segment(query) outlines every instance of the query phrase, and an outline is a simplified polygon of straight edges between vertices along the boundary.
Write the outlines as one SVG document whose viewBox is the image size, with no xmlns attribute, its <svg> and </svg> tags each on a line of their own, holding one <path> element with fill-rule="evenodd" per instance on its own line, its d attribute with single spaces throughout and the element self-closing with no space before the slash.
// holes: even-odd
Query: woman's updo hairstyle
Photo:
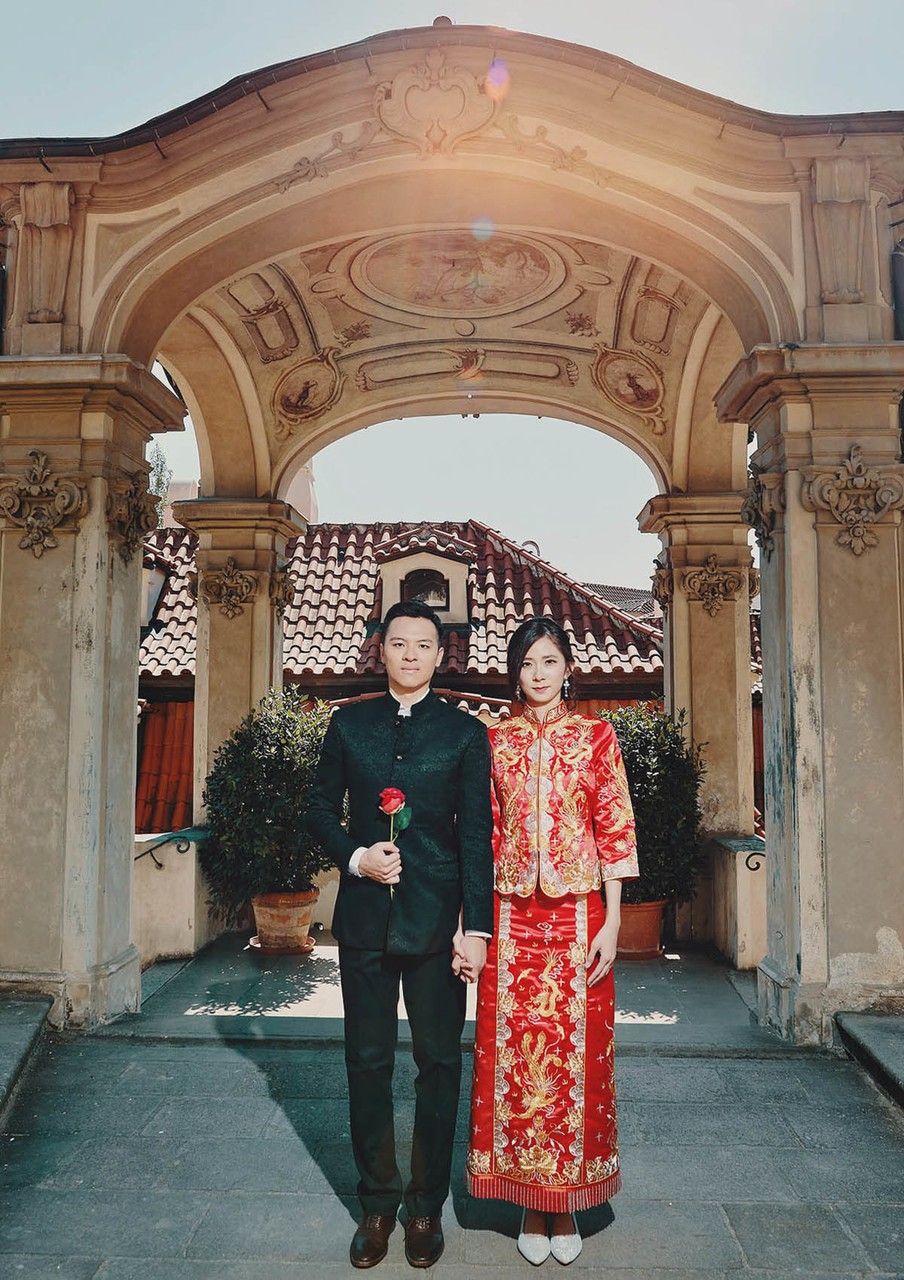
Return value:
<svg viewBox="0 0 904 1280">
<path fill-rule="evenodd" d="M 552 640 L 563 655 L 567 667 L 573 668 L 575 661 L 569 637 L 561 625 L 547 617 L 531 617 L 522 622 L 510 638 L 507 651 L 507 668 L 511 697 L 521 700 L 521 695 L 519 685 L 521 668 L 527 654 L 534 644 L 542 638 L 548 638 Z M 571 675 L 572 691 L 570 701 L 574 696 L 574 674 L 572 670 Z"/>
</svg>

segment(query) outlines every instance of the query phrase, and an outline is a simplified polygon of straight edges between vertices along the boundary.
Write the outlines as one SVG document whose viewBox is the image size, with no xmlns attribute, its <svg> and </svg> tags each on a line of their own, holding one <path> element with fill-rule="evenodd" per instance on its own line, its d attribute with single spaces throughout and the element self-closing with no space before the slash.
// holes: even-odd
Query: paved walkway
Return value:
<svg viewBox="0 0 904 1280">
<path fill-rule="evenodd" d="M 303 962 L 263 960 L 232 937 L 190 964 L 152 970 L 144 1013 L 94 1037 L 51 1038 L 21 1085 L 0 1141 L 0 1276 L 84 1280 L 260 1280 L 351 1276 L 345 1257 L 356 1213 L 341 1049 L 331 1037 L 337 1027 L 334 954 L 324 946 Z M 904 1276 L 904 1119 L 857 1065 L 840 1056 L 795 1050 L 776 1043 L 752 1025 L 745 986 L 714 961 L 684 955 L 647 965 L 622 966 L 618 974 L 618 1073 L 624 1190 L 609 1206 L 582 1216 L 586 1247 L 573 1272 L 604 1267 L 611 1280 L 777 1279 L 789 1276 Z M 502 1280 L 532 1272 L 515 1251 L 518 1212 L 502 1203 L 469 1201 L 461 1189 L 467 1112 L 462 1105 L 453 1196 L 444 1215 L 448 1248 L 436 1276 Z M 400 1133 L 411 1134 L 413 1067 L 401 1050 L 397 1069 Z M 397 1230 L 379 1277 L 410 1276 Z"/>
</svg>

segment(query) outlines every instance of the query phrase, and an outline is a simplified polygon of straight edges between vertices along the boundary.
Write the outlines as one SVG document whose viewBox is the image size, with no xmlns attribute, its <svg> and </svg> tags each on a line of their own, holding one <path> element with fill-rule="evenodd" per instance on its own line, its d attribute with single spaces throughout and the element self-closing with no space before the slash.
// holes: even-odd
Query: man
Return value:
<svg viewBox="0 0 904 1280">
<path fill-rule="evenodd" d="M 308 825 L 343 872 L 332 927 L 339 946 L 352 1141 L 362 1218 L 349 1249 L 353 1267 L 372 1267 L 384 1259 L 403 1194 L 395 1152 L 392 1086 L 400 982 L 404 996 L 418 1072 L 410 1180 L 404 1190 L 406 1259 L 414 1267 L 430 1267 L 443 1253 L 441 1210 L 448 1192 L 461 1071 L 460 1039 L 465 1016 L 465 985 L 480 975 L 493 925 L 489 742 L 481 722 L 441 701 L 430 689 L 430 681 L 442 658 L 442 626 L 436 614 L 422 603 L 395 604 L 384 618 L 380 653 L 389 681 L 386 695 L 341 707 L 332 717 L 309 800 Z M 411 823 L 391 842 L 389 817 L 380 809 L 380 795 L 389 786 L 403 791 Z M 348 823 L 341 820 L 348 793 Z"/>
</svg>

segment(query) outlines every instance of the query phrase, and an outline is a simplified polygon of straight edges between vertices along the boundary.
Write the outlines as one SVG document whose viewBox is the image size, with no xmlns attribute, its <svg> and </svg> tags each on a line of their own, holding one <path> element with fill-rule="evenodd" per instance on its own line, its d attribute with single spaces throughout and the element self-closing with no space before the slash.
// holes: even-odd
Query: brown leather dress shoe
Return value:
<svg viewBox="0 0 904 1280">
<path fill-rule="evenodd" d="M 441 1217 L 416 1217 L 410 1220 L 406 1226 L 405 1247 L 406 1258 L 410 1265 L 417 1268 L 428 1268 L 438 1261 L 444 1249 L 444 1240 L 441 1222 Z"/>
<path fill-rule="evenodd" d="M 388 1250 L 388 1241 L 396 1223 L 395 1216 L 387 1215 L 369 1214 L 364 1216 L 353 1237 L 350 1248 L 350 1260 L 353 1267 L 363 1269 L 375 1266 L 385 1258 Z"/>
</svg>

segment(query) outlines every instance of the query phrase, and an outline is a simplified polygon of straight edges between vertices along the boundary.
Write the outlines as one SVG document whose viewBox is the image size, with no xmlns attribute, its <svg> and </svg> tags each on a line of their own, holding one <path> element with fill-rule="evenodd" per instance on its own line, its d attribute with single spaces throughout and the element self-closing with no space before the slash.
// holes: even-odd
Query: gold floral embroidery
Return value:
<svg viewBox="0 0 904 1280">
<path fill-rule="evenodd" d="M 616 1150 L 609 1158 L 595 1157 L 586 1163 L 586 1175 L 588 1183 L 602 1181 L 617 1172 L 619 1165 L 618 1154 Z"/>
<path fill-rule="evenodd" d="M 469 1171 L 474 1174 L 488 1174 L 491 1169 L 491 1155 L 489 1151 L 479 1151 L 472 1149 L 469 1153 L 467 1161 L 467 1167 Z"/>
</svg>

